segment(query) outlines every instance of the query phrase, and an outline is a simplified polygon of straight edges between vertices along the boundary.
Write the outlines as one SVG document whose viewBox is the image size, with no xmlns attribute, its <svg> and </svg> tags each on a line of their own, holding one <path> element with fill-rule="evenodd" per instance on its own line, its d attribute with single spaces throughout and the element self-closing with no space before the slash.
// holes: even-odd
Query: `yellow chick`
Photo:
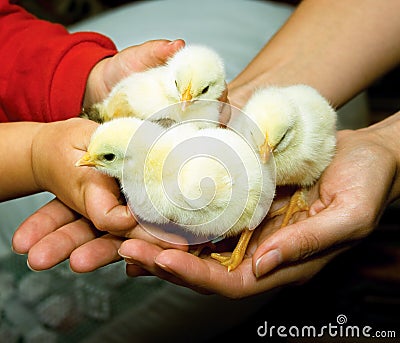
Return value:
<svg viewBox="0 0 400 343">
<path fill-rule="evenodd" d="M 303 189 L 296 191 L 288 205 L 269 215 L 273 216 L 285 213 L 282 227 L 287 225 L 292 215 L 296 212 L 308 209 L 303 190 L 316 182 L 324 170 L 329 164 L 334 156 L 336 144 L 336 112 L 324 98 L 312 87 L 305 85 L 293 85 L 286 87 L 270 87 L 257 90 L 249 100 L 243 110 L 247 116 L 238 117 L 232 122 L 232 126 L 242 132 L 246 139 L 259 149 L 261 159 L 265 162 L 272 150 L 276 165 L 276 186 L 291 185 L 299 186 Z"/>
<path fill-rule="evenodd" d="M 262 164 L 259 155 L 240 135 L 231 130 L 214 127 L 200 130 L 190 122 L 175 125 L 167 129 L 155 123 L 134 118 L 120 118 L 100 125 L 93 135 L 86 154 L 75 165 L 94 167 L 106 174 L 119 179 L 124 193 L 133 212 L 140 219 L 146 222 L 161 224 L 173 223 L 194 235 L 211 239 L 241 234 L 238 244 L 230 257 L 212 253 L 212 257 L 228 267 L 229 271 L 234 269 L 241 263 L 253 231 L 266 215 L 274 197 L 275 185 L 275 165 L 271 163 Z"/>
<path fill-rule="evenodd" d="M 167 61 L 166 65 L 149 69 L 143 72 L 134 73 L 119 82 L 112 90 L 109 95 L 103 102 L 96 104 L 84 111 L 83 116 L 101 123 L 115 118 L 132 116 L 142 119 L 149 119 L 153 121 L 161 121 L 170 119 L 175 122 L 193 119 L 204 119 L 218 122 L 219 116 L 219 103 L 199 100 L 218 100 L 226 89 L 224 64 L 219 55 L 211 49 L 204 46 L 192 45 L 183 48 Z M 167 107 L 181 102 L 180 106 Z"/>
</svg>

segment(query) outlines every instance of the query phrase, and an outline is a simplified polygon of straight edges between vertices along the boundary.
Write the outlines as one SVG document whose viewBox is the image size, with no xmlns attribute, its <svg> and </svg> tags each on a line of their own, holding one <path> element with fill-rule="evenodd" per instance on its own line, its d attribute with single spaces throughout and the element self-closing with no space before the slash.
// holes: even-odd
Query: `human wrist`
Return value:
<svg viewBox="0 0 400 343">
<path fill-rule="evenodd" d="M 243 108 L 252 95 L 257 89 L 273 85 L 283 85 L 278 82 L 274 83 L 271 79 L 270 75 L 271 71 L 265 70 L 256 75 L 242 74 L 228 84 L 228 96 L 230 104 L 235 106 L 239 108 Z"/>
<path fill-rule="evenodd" d="M 33 164 L 32 155 L 32 149 L 34 142 L 35 138 L 38 133 L 46 124 L 46 123 L 35 122 L 27 123 L 28 126 L 29 124 L 29 135 L 28 139 L 30 142 L 28 153 L 29 159 L 29 163 L 27 163 L 28 168 L 27 173 L 27 175 L 30 175 L 29 178 L 30 179 L 29 184 L 26 190 L 28 194 L 33 193 L 35 193 L 43 191 L 43 190 L 36 181 Z"/>
<path fill-rule="evenodd" d="M 36 134 L 44 124 L 37 122 L 13 122 L 2 124 L 1 134 L 3 141 L 0 145 L 2 150 L 7 151 L 7 153 L 1 160 L 0 175 L 8 175 L 1 180 L 0 195 L 0 201 L 6 200 L 35 193 L 42 191 L 37 184 L 34 176 L 32 164 L 32 146 L 34 138 Z"/>
<path fill-rule="evenodd" d="M 92 69 L 89 74 L 86 85 L 85 92 L 82 105 L 84 108 L 92 105 L 102 100 L 105 96 L 110 91 L 107 87 L 104 81 L 104 69 L 110 57 L 108 57 L 99 61 Z"/>
<path fill-rule="evenodd" d="M 361 130 L 369 134 L 374 142 L 384 148 L 386 152 L 390 155 L 392 160 L 395 165 L 395 169 L 391 191 L 389 192 L 388 197 L 389 201 L 391 202 L 399 198 L 400 198 L 400 142 L 398 138 L 400 130 L 400 111 L 371 126 Z"/>
<path fill-rule="evenodd" d="M 53 123 L 42 123 L 35 131 L 32 138 L 31 151 L 31 167 L 33 179 L 35 182 L 36 187 L 42 191 L 47 191 L 45 183 L 43 180 L 42 174 L 48 170 L 48 166 L 43 163 L 47 160 L 46 151 L 51 148 L 49 147 L 44 151 L 45 145 L 43 143 L 44 137 L 47 133 L 47 130 L 49 126 L 53 125 Z"/>
</svg>

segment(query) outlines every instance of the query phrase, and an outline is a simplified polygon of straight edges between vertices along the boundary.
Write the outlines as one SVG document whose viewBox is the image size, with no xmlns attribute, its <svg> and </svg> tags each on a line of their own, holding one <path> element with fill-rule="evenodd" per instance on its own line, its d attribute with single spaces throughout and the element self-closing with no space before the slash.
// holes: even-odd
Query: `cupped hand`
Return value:
<svg viewBox="0 0 400 343">
<path fill-rule="evenodd" d="M 187 252 L 174 249 L 164 249 L 151 243 L 136 239 L 127 240 L 122 243 L 119 250 L 120 255 L 124 257 L 127 264 L 127 275 L 134 277 L 144 275 L 155 275 L 170 282 L 190 288 L 198 292 L 207 294 L 214 293 L 233 298 L 241 298 L 277 287 L 284 284 L 303 282 L 311 277 L 335 255 L 332 253 L 328 255 L 322 255 L 315 259 L 301 263 L 300 267 L 295 264 L 274 270 L 266 277 L 261 278 L 256 276 L 253 269 L 253 258 L 257 248 L 279 229 L 281 218 L 277 217 L 271 220 L 265 221 L 256 230 L 247 248 L 246 254 L 242 262 L 237 268 L 230 272 L 218 262 L 211 258 L 207 252 L 198 257 Z M 232 251 L 236 242 L 230 239 L 216 244 L 216 251 L 224 252 Z M 289 197 L 279 197 L 278 207 L 288 201 Z M 296 215 L 295 220 L 301 220 L 308 216 L 304 213 Z"/>
<path fill-rule="evenodd" d="M 212 292 L 235 298 L 239 298 L 266 291 L 279 286 L 307 281 L 336 256 L 370 233 L 376 225 L 385 206 L 398 195 L 393 193 L 393 184 L 398 183 L 396 159 L 392 150 L 387 148 L 384 140 L 372 129 L 338 132 L 338 151 L 333 161 L 323 174 L 319 182 L 308 191 L 308 202 L 312 204 L 309 213 L 303 212 L 294 216 L 291 224 L 279 230 L 281 218 L 275 218 L 267 221 L 257 228 L 249 245 L 244 260 L 238 268 L 228 273 L 225 267 L 208 257 L 200 258 L 183 251 L 172 249 L 165 250 L 150 243 L 137 240 L 128 240 L 122 243 L 119 252 L 125 257 L 129 257 L 127 269 L 128 276 L 143 275 L 143 270 L 175 283 L 203 292 Z"/>
<path fill-rule="evenodd" d="M 253 263 L 253 269 L 257 275 L 264 275 L 278 266 L 284 264 L 306 260 L 316 255 L 342 247 L 349 246 L 370 234 L 377 224 L 382 213 L 386 207 L 396 196 L 393 191 L 393 185 L 396 181 L 397 175 L 396 157 L 375 134 L 370 128 L 357 131 L 347 131 L 339 132 L 337 155 L 322 176 L 318 185 L 318 198 L 311 206 L 308 219 L 286 227 L 276 232 L 258 247 L 254 254 Z"/>
</svg>

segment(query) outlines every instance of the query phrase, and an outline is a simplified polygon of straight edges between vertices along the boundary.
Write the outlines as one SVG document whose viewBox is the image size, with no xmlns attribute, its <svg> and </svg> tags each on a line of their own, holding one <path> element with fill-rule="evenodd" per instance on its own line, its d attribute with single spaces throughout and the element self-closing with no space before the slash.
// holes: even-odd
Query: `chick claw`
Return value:
<svg viewBox="0 0 400 343">
<path fill-rule="evenodd" d="M 276 216 L 284 214 L 284 218 L 280 228 L 287 226 L 287 225 L 292 217 L 296 212 L 307 211 L 309 208 L 307 202 L 305 198 L 304 190 L 300 189 L 295 192 L 291 198 L 288 204 L 275 211 L 271 212 L 268 216 L 270 218 L 276 217 Z"/>
<path fill-rule="evenodd" d="M 218 253 L 212 253 L 211 256 L 214 259 L 218 261 L 223 265 L 228 267 L 228 272 L 232 271 L 238 267 L 242 261 L 244 257 L 246 250 L 254 230 L 245 229 L 242 233 L 240 238 L 233 252 L 228 256 L 224 256 Z"/>
</svg>

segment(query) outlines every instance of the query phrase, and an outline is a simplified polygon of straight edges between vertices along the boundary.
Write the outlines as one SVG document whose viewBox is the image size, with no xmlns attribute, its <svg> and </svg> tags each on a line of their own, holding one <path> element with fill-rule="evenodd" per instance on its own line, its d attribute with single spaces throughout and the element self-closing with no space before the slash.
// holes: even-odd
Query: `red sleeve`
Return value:
<svg viewBox="0 0 400 343">
<path fill-rule="evenodd" d="M 0 0 L 0 122 L 13 121 L 52 121 L 61 120 L 77 116 L 81 109 L 87 78 L 90 71 L 97 62 L 106 57 L 114 55 L 117 51 L 115 46 L 110 39 L 97 33 L 89 32 L 83 32 L 71 34 L 61 25 L 40 20 L 28 13 L 19 6 L 11 5 L 7 0 Z"/>
</svg>

